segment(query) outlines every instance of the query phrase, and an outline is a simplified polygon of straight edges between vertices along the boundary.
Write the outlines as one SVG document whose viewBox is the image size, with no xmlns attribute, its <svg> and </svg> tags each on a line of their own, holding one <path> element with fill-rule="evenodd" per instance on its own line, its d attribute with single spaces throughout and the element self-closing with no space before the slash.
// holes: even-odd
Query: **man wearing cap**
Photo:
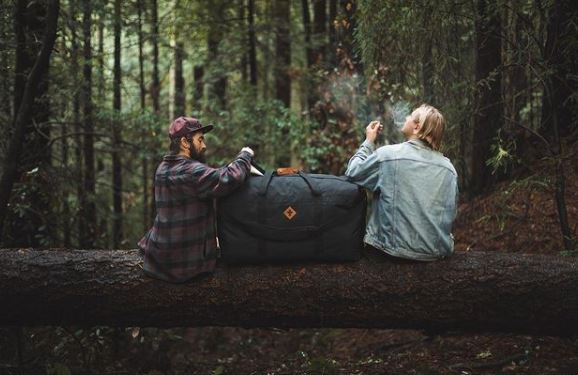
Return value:
<svg viewBox="0 0 578 375">
<path fill-rule="evenodd" d="M 198 119 L 190 117 L 178 117 L 169 126 L 170 150 L 158 167 L 155 174 L 155 204 L 157 214 L 152 227 L 138 243 L 139 248 L 144 252 L 144 271 L 147 275 L 170 282 L 183 282 L 203 273 L 213 272 L 215 266 L 217 251 L 213 198 L 224 196 L 230 193 L 243 183 L 251 168 L 251 160 L 254 154 L 250 148 L 244 147 L 233 162 L 224 167 L 216 169 L 205 164 L 205 150 L 204 134 L 212 130 L 213 125 L 203 125 Z"/>
</svg>

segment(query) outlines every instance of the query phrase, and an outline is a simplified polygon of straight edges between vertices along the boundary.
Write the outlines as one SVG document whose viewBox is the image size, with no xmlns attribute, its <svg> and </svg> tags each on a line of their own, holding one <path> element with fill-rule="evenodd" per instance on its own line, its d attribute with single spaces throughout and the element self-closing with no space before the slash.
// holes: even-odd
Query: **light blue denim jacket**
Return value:
<svg viewBox="0 0 578 375">
<path fill-rule="evenodd" d="M 440 153 L 429 148 L 421 140 L 410 140 L 400 144 L 384 146 L 376 150 L 373 143 L 365 141 L 349 162 L 346 174 L 351 181 L 368 189 L 373 193 L 373 204 L 364 242 L 393 256 L 424 261 L 436 260 L 451 255 L 454 250 L 454 242 L 451 232 L 457 209 L 458 188 L 456 170 L 450 161 Z"/>
</svg>

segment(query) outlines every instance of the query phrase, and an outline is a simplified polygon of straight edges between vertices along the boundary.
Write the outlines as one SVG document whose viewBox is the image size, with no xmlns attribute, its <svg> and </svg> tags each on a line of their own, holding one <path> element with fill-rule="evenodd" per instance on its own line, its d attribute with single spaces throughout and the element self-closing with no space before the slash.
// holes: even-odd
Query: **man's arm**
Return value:
<svg viewBox="0 0 578 375">
<path fill-rule="evenodd" d="M 252 157 L 252 150 L 247 150 L 244 148 L 233 162 L 221 168 L 211 168 L 205 164 L 199 163 L 195 166 L 192 172 L 193 177 L 197 182 L 199 198 L 213 198 L 225 196 L 233 191 L 243 183 L 250 170 L 250 164 Z"/>
</svg>

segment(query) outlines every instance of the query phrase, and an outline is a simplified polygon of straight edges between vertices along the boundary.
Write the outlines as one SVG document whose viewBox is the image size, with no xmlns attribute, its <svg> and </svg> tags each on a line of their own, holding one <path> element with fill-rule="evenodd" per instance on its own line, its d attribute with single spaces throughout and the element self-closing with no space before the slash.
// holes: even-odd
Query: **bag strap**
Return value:
<svg viewBox="0 0 578 375">
<path fill-rule="evenodd" d="M 263 178 L 263 182 L 259 188 L 258 193 L 261 197 L 262 196 L 266 195 L 272 180 L 275 175 L 279 176 L 279 174 L 274 171 L 267 171 Z M 295 174 L 302 178 L 305 182 L 314 196 L 322 196 L 321 192 L 316 188 L 314 183 L 308 175 L 300 171 Z"/>
<path fill-rule="evenodd" d="M 267 195 L 266 194 L 269 186 L 273 177 L 274 172 L 272 171 L 266 171 L 265 175 L 264 173 L 263 181 L 259 189 L 258 194 L 261 196 Z"/>
<path fill-rule="evenodd" d="M 299 171 L 298 174 L 301 178 L 303 178 L 306 183 L 314 196 L 321 196 L 321 193 L 315 188 L 313 183 L 310 178 L 305 174 L 303 172 Z"/>
</svg>

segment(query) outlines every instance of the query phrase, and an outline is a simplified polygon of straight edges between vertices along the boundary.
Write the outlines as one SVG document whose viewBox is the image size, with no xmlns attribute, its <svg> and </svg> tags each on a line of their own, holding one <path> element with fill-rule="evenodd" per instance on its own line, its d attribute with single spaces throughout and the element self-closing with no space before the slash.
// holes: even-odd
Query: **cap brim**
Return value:
<svg viewBox="0 0 578 375">
<path fill-rule="evenodd" d="M 204 125 L 206 126 L 202 126 L 199 130 L 203 132 L 204 133 L 206 133 L 211 131 L 215 128 L 214 127 L 213 125 Z"/>
</svg>

